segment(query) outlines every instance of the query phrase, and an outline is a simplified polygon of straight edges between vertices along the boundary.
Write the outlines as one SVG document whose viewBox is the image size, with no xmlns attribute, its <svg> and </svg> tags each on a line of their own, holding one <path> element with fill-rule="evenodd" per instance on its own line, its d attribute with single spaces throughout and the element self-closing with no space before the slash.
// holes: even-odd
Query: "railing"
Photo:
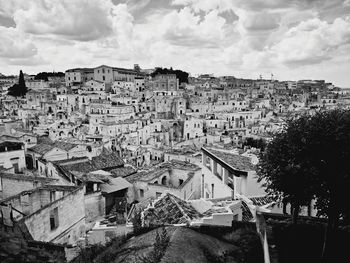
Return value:
<svg viewBox="0 0 350 263">
<path fill-rule="evenodd" d="M 266 223 L 263 214 L 258 211 L 256 211 L 256 224 L 257 232 L 260 238 L 262 245 L 264 253 L 264 262 L 266 263 L 270 263 L 269 247 L 268 244 L 267 238 Z"/>
<path fill-rule="evenodd" d="M 194 192 L 193 190 L 188 197 L 187 196 L 186 201 L 191 200 L 189 199 L 193 196 Z"/>
<path fill-rule="evenodd" d="M 135 209 L 135 204 L 132 204 L 132 205 L 127 215 L 126 220 L 127 223 L 131 221 L 131 216 Z"/>
</svg>

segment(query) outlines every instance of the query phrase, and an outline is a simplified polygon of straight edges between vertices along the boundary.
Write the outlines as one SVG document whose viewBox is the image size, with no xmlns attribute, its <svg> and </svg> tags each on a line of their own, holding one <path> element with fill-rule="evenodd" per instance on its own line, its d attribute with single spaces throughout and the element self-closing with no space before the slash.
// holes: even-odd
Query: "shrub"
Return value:
<svg viewBox="0 0 350 263">
<path fill-rule="evenodd" d="M 160 262 L 165 253 L 170 241 L 170 238 L 165 228 L 166 227 L 162 227 L 162 232 L 160 235 L 157 229 L 156 234 L 155 242 L 153 248 L 153 250 L 145 257 L 140 258 L 143 263 L 156 263 Z"/>
</svg>

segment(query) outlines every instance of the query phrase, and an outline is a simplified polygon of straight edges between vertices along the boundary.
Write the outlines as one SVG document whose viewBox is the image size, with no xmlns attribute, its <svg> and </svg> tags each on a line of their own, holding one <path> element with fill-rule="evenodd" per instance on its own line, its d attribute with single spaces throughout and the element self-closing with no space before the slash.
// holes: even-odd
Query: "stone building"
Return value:
<svg viewBox="0 0 350 263">
<path fill-rule="evenodd" d="M 15 173 L 19 173 L 23 171 L 24 168 L 26 168 L 26 163 L 24 150 L 24 143 L 21 142 L 16 140 L 17 141 L 0 141 L 0 167 L 7 168 L 13 168 Z"/>
<path fill-rule="evenodd" d="M 23 223 L 35 241 L 52 242 L 62 244 L 76 244 L 79 238 L 85 235 L 85 222 L 84 193 L 82 187 L 64 186 L 44 186 L 31 190 L 25 191 L 2 200 L 2 204 L 11 205 L 12 207 L 14 221 Z"/>
</svg>

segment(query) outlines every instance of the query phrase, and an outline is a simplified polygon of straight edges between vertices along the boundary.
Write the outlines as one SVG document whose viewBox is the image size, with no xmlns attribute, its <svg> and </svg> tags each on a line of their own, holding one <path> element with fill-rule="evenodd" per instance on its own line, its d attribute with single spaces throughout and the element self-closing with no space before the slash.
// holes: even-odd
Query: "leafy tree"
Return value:
<svg viewBox="0 0 350 263">
<path fill-rule="evenodd" d="M 188 81 L 189 73 L 179 70 L 173 70 L 172 67 L 170 69 L 164 68 L 158 68 L 150 75 L 153 77 L 154 77 L 158 74 L 175 74 L 176 76 L 179 80 L 179 84 L 184 83 L 188 83 Z"/>
<path fill-rule="evenodd" d="M 285 130 L 276 136 L 272 142 L 268 145 L 266 151 L 261 154 L 261 161 L 259 167 L 259 179 L 266 179 L 266 184 L 269 191 L 275 191 L 281 196 L 285 198 L 296 206 L 306 204 L 312 197 L 316 197 L 316 207 L 320 215 L 327 215 L 328 221 L 324 246 L 324 258 L 331 254 L 332 249 L 331 244 L 336 242 L 333 241 L 334 232 L 338 226 L 339 220 L 349 216 L 349 206 L 347 202 L 347 192 L 350 187 L 350 167 L 348 163 L 350 159 L 350 110 L 345 110 L 337 109 L 328 111 L 319 111 L 313 116 L 302 116 L 297 119 L 288 122 Z"/>
<path fill-rule="evenodd" d="M 307 158 L 317 175 L 315 178 L 315 191 L 317 199 L 316 204 L 319 214 L 327 216 L 328 220 L 324 246 L 324 259 L 329 255 L 332 249 L 330 244 L 336 243 L 333 239 L 334 233 L 337 228 L 339 223 L 339 219 L 343 219 L 349 216 L 349 205 L 347 202 L 348 197 L 347 192 L 350 187 L 350 167 L 348 163 L 350 159 L 350 111 L 346 110 L 336 109 L 337 110 L 323 111 L 318 113 L 309 120 L 308 127 L 306 134 L 308 145 L 306 153 Z"/>
<path fill-rule="evenodd" d="M 304 127 L 306 124 L 308 119 L 307 115 L 295 120 L 289 120 L 284 131 L 275 135 L 274 139 L 267 146 L 264 152 L 260 153 L 260 159 L 258 167 L 258 177 L 260 182 L 264 179 L 267 192 L 274 195 L 285 202 L 290 202 L 292 206 L 293 219 L 293 223 L 296 223 L 299 210 L 301 205 L 308 205 L 314 197 L 313 187 L 311 187 L 314 180 L 312 172 L 305 158 L 304 151 L 305 146 L 304 133 Z"/>
<path fill-rule="evenodd" d="M 34 78 L 36 80 L 41 80 L 48 81 L 48 77 L 63 77 L 66 75 L 62 72 L 41 72 L 37 74 Z"/>
<path fill-rule="evenodd" d="M 252 147 L 261 149 L 262 151 L 264 150 L 266 146 L 266 142 L 262 138 L 258 139 L 255 139 L 251 137 L 247 137 L 244 143 L 243 142 L 243 146 L 250 146 Z"/>
<path fill-rule="evenodd" d="M 25 96 L 28 90 L 26 86 L 25 87 L 25 83 L 24 76 L 22 70 L 20 70 L 19 79 L 18 84 L 15 84 L 9 88 L 8 95 L 11 95 L 17 97 Z"/>
</svg>

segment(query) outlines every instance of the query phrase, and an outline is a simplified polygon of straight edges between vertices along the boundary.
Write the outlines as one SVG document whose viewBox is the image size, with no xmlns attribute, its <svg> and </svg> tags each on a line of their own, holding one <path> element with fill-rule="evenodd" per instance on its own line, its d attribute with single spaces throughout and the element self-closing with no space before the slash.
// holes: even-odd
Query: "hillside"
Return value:
<svg viewBox="0 0 350 263">
<path fill-rule="evenodd" d="M 240 254 L 240 249 L 233 245 L 208 235 L 199 233 L 196 231 L 183 227 L 167 227 L 166 229 L 170 239 L 169 244 L 160 262 L 166 263 L 175 262 L 182 262 L 186 263 L 195 262 L 207 263 L 216 262 L 241 262 L 235 260 L 234 255 Z M 113 246 L 105 250 L 98 258 L 105 258 L 109 254 L 111 262 L 118 263 L 131 263 L 144 262 L 142 258 L 147 258 L 153 249 L 153 245 L 155 241 L 157 228 L 156 229 L 139 236 L 134 237 L 130 239 L 116 251 L 114 250 Z M 161 228 L 157 230 L 161 233 Z"/>
</svg>

